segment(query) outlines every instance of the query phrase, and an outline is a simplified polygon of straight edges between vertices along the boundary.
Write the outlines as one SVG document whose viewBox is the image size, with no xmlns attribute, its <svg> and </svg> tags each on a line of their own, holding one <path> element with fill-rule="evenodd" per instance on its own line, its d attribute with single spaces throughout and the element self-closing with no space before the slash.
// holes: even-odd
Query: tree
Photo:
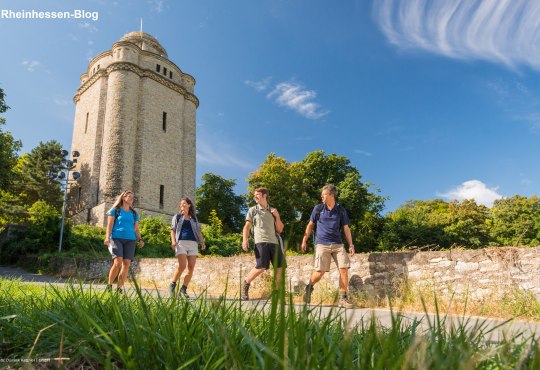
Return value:
<svg viewBox="0 0 540 370">
<path fill-rule="evenodd" d="M 21 148 L 22 144 L 20 140 L 15 140 L 10 132 L 4 132 L 1 128 L 1 126 L 5 124 L 5 118 L 0 117 L 0 188 L 7 190 L 11 188 L 14 178 L 14 174 L 13 170 L 17 163 L 18 156 L 17 153 Z M 2 89 L 0 87 L 0 113 L 4 113 L 9 109 L 4 100 L 5 95 Z"/>
<path fill-rule="evenodd" d="M 244 198 L 235 194 L 232 188 L 236 185 L 236 181 L 232 179 L 225 179 L 218 175 L 211 173 L 207 173 L 202 176 L 202 184 L 196 191 L 196 201 L 199 221 L 205 223 L 209 223 L 211 210 L 215 210 L 217 216 L 223 224 L 223 228 L 225 232 L 239 232 L 243 226 L 245 218 L 244 219 L 245 203 Z"/>
<path fill-rule="evenodd" d="M 488 245 L 489 241 L 489 236 L 487 220 L 489 216 L 489 212 L 488 208 L 482 205 L 478 205 L 472 198 L 471 200 L 453 201 L 449 203 L 448 211 L 450 219 L 450 224 L 443 229 L 452 244 L 468 247 L 478 248 Z"/>
<path fill-rule="evenodd" d="M 495 243 L 506 246 L 514 246 L 525 245 L 536 246 L 540 244 L 540 198 L 535 195 L 529 198 L 520 195 L 516 195 L 510 198 L 504 198 L 496 200 L 491 210 L 492 216 L 490 223 L 490 233 L 493 238 Z"/>
<path fill-rule="evenodd" d="M 444 227 L 449 225 L 448 208 L 448 203 L 438 199 L 425 201 L 408 201 L 405 205 L 401 206 L 395 211 L 390 213 L 385 217 L 383 231 L 380 240 L 379 248 L 385 250 L 392 250 L 407 246 L 422 246 L 434 244 L 445 247 L 449 245 L 448 241 L 444 232 Z"/>
<path fill-rule="evenodd" d="M 45 143 L 40 142 L 38 146 L 29 153 L 24 155 L 19 158 L 18 165 L 20 172 L 16 181 L 16 190 L 25 200 L 27 204 L 32 204 L 38 200 L 42 200 L 53 206 L 57 209 L 60 209 L 62 204 L 62 195 L 61 184 L 52 178 L 50 174 L 56 174 L 65 168 L 64 158 L 62 154 L 62 148 L 61 144 L 54 140 Z"/>
</svg>

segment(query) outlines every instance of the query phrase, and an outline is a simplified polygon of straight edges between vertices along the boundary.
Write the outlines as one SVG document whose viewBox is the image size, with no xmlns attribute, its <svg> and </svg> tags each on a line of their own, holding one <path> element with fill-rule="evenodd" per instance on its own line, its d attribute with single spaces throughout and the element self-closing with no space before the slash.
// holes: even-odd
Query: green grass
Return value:
<svg viewBox="0 0 540 370">
<path fill-rule="evenodd" d="M 138 289 L 130 295 L 111 294 L 78 285 L 68 285 L 64 288 L 23 284 L 18 281 L 0 280 L 0 358 L 13 360 L 12 366 L 20 366 L 20 359 L 69 358 L 62 363 L 64 367 L 154 369 L 186 368 L 201 369 L 493 369 L 540 369 L 540 354 L 536 339 L 517 336 L 493 344 L 487 340 L 488 334 L 481 324 L 466 331 L 465 325 L 446 331 L 443 317 L 438 315 L 427 331 L 421 332 L 418 323 L 404 324 L 396 314 L 390 327 L 381 327 L 374 319 L 349 329 L 339 310 L 331 310 L 328 315 L 322 315 L 318 306 L 297 306 L 284 304 L 290 297 L 275 293 L 263 308 L 235 300 L 201 298 L 189 301 L 150 296 Z"/>
</svg>

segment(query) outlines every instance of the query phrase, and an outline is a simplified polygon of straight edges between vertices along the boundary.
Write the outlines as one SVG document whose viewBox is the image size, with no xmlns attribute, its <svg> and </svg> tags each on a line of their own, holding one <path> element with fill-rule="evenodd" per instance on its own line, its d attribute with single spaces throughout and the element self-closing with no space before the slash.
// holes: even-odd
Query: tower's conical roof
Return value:
<svg viewBox="0 0 540 370">
<path fill-rule="evenodd" d="M 143 32 L 135 32 L 131 32 L 123 36 L 119 41 L 125 41 L 130 42 L 139 46 L 143 50 L 151 51 L 164 57 L 168 57 L 165 49 L 161 45 L 155 37 Z"/>
</svg>

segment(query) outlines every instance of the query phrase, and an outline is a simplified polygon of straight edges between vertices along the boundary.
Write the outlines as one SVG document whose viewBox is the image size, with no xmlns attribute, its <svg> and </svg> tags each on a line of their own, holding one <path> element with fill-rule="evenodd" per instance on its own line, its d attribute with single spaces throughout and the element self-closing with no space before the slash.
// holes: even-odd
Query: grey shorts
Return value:
<svg viewBox="0 0 540 370">
<path fill-rule="evenodd" d="M 117 238 L 116 239 L 110 238 L 109 251 L 113 259 L 119 257 L 125 259 L 129 259 L 132 261 L 134 260 L 134 256 L 136 245 L 136 241 L 132 240 Z"/>
</svg>

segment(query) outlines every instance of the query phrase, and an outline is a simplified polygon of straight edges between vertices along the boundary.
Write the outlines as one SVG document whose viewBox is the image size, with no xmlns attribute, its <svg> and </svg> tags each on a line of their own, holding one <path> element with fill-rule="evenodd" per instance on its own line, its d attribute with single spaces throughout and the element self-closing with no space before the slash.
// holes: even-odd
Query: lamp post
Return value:
<svg viewBox="0 0 540 370">
<path fill-rule="evenodd" d="M 69 184 L 69 177 L 70 171 L 76 167 L 77 158 L 81 155 L 77 150 L 72 152 L 73 161 L 65 159 L 64 158 L 65 170 L 58 173 L 58 177 L 61 181 L 65 179 L 64 188 L 64 194 L 62 212 L 61 226 L 59 239 L 58 252 L 61 253 L 62 247 L 63 237 L 63 233 L 65 221 L 65 217 L 67 206 L 67 195 Z M 80 177 L 80 173 L 73 170 L 72 175 L 73 180 L 77 181 Z M 70 154 L 65 150 L 61 150 L 64 157 Z"/>
</svg>

